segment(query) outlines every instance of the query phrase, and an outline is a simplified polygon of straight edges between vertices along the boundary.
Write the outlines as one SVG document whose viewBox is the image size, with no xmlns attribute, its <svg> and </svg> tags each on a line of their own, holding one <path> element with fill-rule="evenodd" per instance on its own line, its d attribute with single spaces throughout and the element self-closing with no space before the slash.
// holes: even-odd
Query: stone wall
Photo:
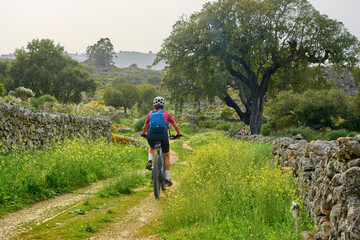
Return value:
<svg viewBox="0 0 360 240">
<path fill-rule="evenodd" d="M 108 120 L 62 114 L 38 113 L 34 113 L 26 109 L 11 105 L 0 103 L 0 152 L 7 153 L 12 147 L 31 148 L 44 145 L 52 141 L 66 138 L 83 137 L 94 139 L 103 138 L 110 138 L 111 130 L 111 122 Z"/>
<path fill-rule="evenodd" d="M 360 135 L 353 138 L 340 138 L 332 142 L 319 140 L 308 143 L 307 141 L 293 138 L 280 138 L 272 141 L 276 144 L 272 147 L 272 152 L 276 155 L 279 162 L 282 166 L 291 168 L 298 178 L 302 197 L 308 211 L 314 220 L 316 232 L 314 239 L 360 239 Z"/>
</svg>

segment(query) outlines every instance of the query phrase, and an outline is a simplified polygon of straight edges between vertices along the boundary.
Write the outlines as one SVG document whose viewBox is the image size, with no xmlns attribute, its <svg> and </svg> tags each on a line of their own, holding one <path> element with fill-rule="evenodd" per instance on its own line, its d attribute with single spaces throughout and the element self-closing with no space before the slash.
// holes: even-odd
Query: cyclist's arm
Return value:
<svg viewBox="0 0 360 240">
<path fill-rule="evenodd" d="M 145 123 L 143 127 L 142 134 L 145 135 L 148 127 L 150 125 Z"/>
<path fill-rule="evenodd" d="M 176 130 L 177 134 L 177 135 L 181 135 L 180 132 L 180 131 L 176 123 L 174 122 L 172 123 L 171 123 L 175 130 Z"/>
</svg>

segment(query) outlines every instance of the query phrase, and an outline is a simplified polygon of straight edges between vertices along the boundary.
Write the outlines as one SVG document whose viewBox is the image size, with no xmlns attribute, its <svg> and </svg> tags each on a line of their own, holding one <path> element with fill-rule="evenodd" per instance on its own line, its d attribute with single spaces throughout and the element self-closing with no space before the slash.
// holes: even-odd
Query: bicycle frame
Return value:
<svg viewBox="0 0 360 240">
<path fill-rule="evenodd" d="M 155 198 L 159 198 L 160 194 L 160 189 L 165 190 L 165 180 L 164 161 L 162 149 L 160 143 L 156 143 L 155 148 L 157 151 L 157 152 L 154 159 L 154 163 L 152 171 L 152 176 L 154 188 L 154 194 Z"/>
</svg>

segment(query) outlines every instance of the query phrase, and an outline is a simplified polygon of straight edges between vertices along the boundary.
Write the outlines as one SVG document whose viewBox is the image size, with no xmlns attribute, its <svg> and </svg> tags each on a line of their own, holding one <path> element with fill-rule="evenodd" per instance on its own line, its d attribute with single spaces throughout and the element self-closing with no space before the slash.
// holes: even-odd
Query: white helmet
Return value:
<svg viewBox="0 0 360 240">
<path fill-rule="evenodd" d="M 165 102 L 164 98 L 159 96 L 160 97 L 156 97 L 153 102 L 154 106 L 162 106 L 162 108 L 165 104 Z"/>
</svg>

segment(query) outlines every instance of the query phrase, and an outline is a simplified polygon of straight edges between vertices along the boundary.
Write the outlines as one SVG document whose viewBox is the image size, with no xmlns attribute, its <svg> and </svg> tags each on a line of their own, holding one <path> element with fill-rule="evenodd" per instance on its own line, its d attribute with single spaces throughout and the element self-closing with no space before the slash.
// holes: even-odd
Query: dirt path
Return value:
<svg viewBox="0 0 360 240">
<path fill-rule="evenodd" d="M 147 224 L 152 223 L 157 221 L 161 218 L 162 214 L 162 208 L 160 202 L 171 192 L 171 188 L 167 188 L 166 192 L 162 192 L 159 199 L 155 199 L 153 193 L 151 193 L 137 205 L 130 209 L 129 210 L 124 218 L 120 220 L 120 221 L 110 225 L 105 229 L 90 239 L 95 240 L 129 239 L 136 240 L 140 240 L 155 239 L 155 236 L 150 235 L 148 236 L 143 236 L 142 232 L 143 232 L 142 228 Z M 170 158 L 172 164 L 178 160 L 178 156 L 174 150 L 170 150 Z M 177 185 L 174 181 L 174 187 Z"/>
<path fill-rule="evenodd" d="M 82 204 L 85 199 L 91 194 L 95 193 L 102 187 L 107 184 L 111 180 L 106 180 L 104 181 L 100 181 L 86 188 L 80 189 L 72 193 L 66 194 L 47 200 L 37 203 L 32 206 L 4 216 L 0 220 L 0 239 L 16 239 L 21 233 L 26 232 L 32 229 L 32 227 L 37 226 L 50 220 L 78 205 Z"/>
<path fill-rule="evenodd" d="M 21 233 L 27 232 L 34 227 L 47 222 L 83 203 L 85 199 L 96 192 L 111 181 L 111 178 L 110 180 L 101 181 L 91 185 L 89 187 L 77 190 L 72 193 L 66 194 L 47 200 L 37 203 L 32 206 L 4 216 L 0 220 L 0 239 L 18 239 Z M 129 209 L 124 217 L 119 222 L 108 225 L 110 226 L 97 234 L 92 239 L 152 239 L 153 236 L 138 238 L 141 229 L 145 224 L 156 221 L 162 216 L 162 209 L 160 204 L 161 198 L 165 198 L 167 194 L 172 189 L 168 189 L 157 201 L 152 194 L 142 200 L 139 204 Z M 170 150 L 171 163 L 178 161 L 178 155 L 172 150 Z"/>
</svg>

